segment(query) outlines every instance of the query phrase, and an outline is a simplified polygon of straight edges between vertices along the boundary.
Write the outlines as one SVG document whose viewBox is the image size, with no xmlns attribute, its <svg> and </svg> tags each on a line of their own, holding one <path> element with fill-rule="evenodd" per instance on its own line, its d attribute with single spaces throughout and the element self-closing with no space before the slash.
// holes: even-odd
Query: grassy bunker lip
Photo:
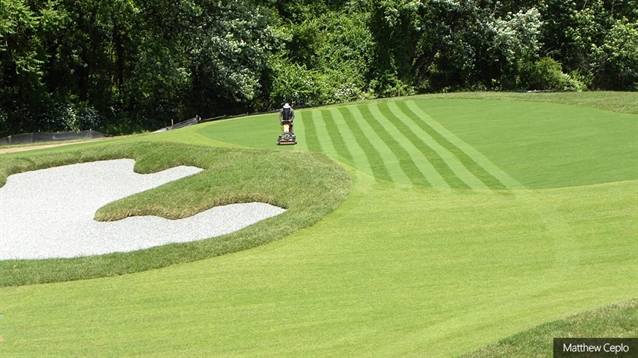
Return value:
<svg viewBox="0 0 638 358">
<path fill-rule="evenodd" d="M 74 280 L 128 274 L 221 255 L 247 249 L 280 239 L 294 232 L 310 226 L 339 206 L 349 194 L 350 178 L 344 169 L 322 154 L 192 146 L 183 144 L 142 142 L 134 144 L 109 144 L 82 150 L 71 150 L 53 154 L 27 155 L 7 158 L 0 163 L 0 186 L 10 174 L 71 164 L 103 160 L 128 158 L 136 160 L 135 169 L 136 173 L 152 173 L 181 165 L 194 166 L 205 169 L 200 174 L 167 184 L 111 203 L 99 209 L 94 218 L 99 221 L 111 221 L 133 216 L 153 215 L 170 219 L 184 218 L 217 206 L 258 201 L 287 209 L 286 213 L 273 217 L 231 234 L 196 242 L 168 245 L 127 253 L 118 253 L 69 259 L 13 260 L 0 261 L 0 286 L 14 286 Z"/>
</svg>

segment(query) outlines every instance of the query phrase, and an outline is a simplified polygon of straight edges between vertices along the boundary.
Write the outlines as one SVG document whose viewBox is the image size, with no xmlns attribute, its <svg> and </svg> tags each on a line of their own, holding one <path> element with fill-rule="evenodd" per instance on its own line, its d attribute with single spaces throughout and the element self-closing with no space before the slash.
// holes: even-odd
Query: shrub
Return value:
<svg viewBox="0 0 638 358">
<path fill-rule="evenodd" d="M 520 79 L 522 88 L 529 90 L 569 91 L 580 91 L 586 88 L 584 84 L 576 78 L 562 72 L 562 67 L 561 63 L 549 57 L 545 57 L 533 63 L 526 63 L 522 66 Z"/>
</svg>

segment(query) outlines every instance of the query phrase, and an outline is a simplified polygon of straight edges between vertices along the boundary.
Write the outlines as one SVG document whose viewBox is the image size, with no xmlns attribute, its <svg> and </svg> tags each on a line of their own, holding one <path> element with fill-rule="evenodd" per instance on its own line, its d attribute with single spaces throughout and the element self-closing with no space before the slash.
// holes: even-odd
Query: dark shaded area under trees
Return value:
<svg viewBox="0 0 638 358">
<path fill-rule="evenodd" d="M 199 115 L 203 117 L 276 109 L 285 101 L 303 105 L 318 105 L 418 93 L 481 90 L 506 91 L 541 90 L 638 90 L 638 0 L 531 0 L 517 1 L 465 0 L 291 0 L 216 0 L 0 0 L 0 136 L 25 132 L 94 129 L 113 134 L 160 128 L 171 122 Z"/>
</svg>

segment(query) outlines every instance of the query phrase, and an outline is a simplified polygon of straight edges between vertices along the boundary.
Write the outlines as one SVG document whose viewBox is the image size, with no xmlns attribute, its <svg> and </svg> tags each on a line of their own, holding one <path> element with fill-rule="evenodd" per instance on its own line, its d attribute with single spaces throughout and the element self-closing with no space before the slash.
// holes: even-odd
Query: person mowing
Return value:
<svg viewBox="0 0 638 358">
<path fill-rule="evenodd" d="M 280 123 L 282 127 L 284 133 L 279 137 L 277 143 L 278 145 L 287 144 L 297 144 L 296 137 L 293 132 L 292 128 L 295 115 L 293 110 L 289 103 L 285 103 L 279 114 Z"/>
<path fill-rule="evenodd" d="M 293 121 L 295 116 L 294 111 L 291 106 L 287 103 L 285 103 L 283 107 L 280 111 L 280 116 L 279 114 L 280 122 L 283 125 L 287 123 L 290 125 L 290 132 L 292 132 Z"/>
</svg>

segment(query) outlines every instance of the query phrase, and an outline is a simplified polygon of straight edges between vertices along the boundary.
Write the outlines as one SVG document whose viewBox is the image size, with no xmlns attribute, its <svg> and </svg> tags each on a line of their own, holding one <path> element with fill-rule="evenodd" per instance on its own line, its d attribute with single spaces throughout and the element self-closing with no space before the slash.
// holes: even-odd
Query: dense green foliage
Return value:
<svg viewBox="0 0 638 358">
<path fill-rule="evenodd" d="M 176 2 L 170 1 L 89 0 L 75 1 L 66 0 L 44 1 L 1 0 L 0 8 L 0 133 L 44 130 L 107 129 L 132 130 L 138 128 L 155 128 L 170 124 L 171 117 L 177 119 L 196 115 L 231 112 L 244 109 L 256 100 L 256 92 L 276 37 L 271 17 L 263 7 L 254 7 L 250 2 L 197 0 Z"/>
<path fill-rule="evenodd" d="M 634 0 L 528 0 L 524 1 L 458 0 L 258 0 L 236 1 L 188 0 L 184 1 L 110 0 L 0 0 L 0 136 L 31 131 L 97 129 L 113 133 L 163 127 L 174 120 L 274 109 L 286 101 L 306 106 L 415 93 L 469 90 L 638 90 L 638 3 Z"/>
</svg>

